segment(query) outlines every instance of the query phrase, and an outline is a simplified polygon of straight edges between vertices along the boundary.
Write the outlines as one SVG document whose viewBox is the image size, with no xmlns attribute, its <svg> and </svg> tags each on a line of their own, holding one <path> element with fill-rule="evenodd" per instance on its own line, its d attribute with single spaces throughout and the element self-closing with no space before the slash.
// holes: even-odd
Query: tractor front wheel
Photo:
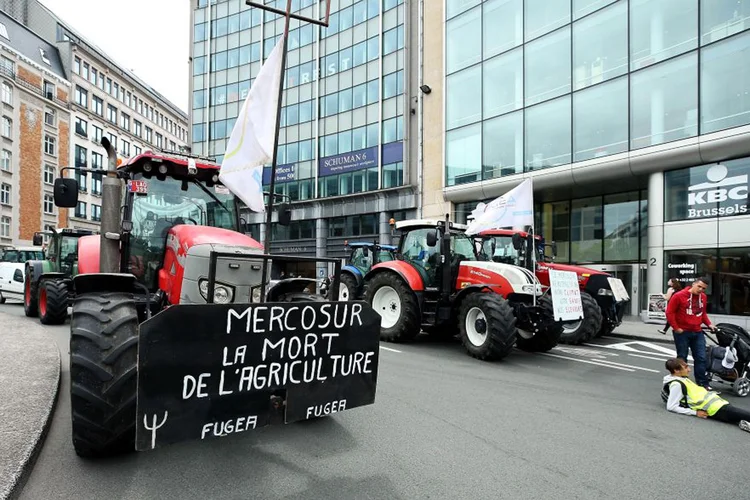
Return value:
<svg viewBox="0 0 750 500">
<path fill-rule="evenodd" d="M 392 342 L 404 342 L 413 340 L 420 332 L 420 317 L 419 306 L 415 295 L 399 276 L 391 272 L 384 272 L 375 276 L 366 286 L 366 301 L 381 317 L 381 323 L 380 336 L 382 340 Z"/>
<path fill-rule="evenodd" d="M 82 457 L 97 458 L 135 451 L 135 437 L 137 374 L 138 315 L 132 294 L 122 293 L 87 293 L 76 297 L 71 318 L 70 358 L 72 434 L 73 445 L 77 454 Z"/>
<path fill-rule="evenodd" d="M 563 324 L 563 328 L 560 340 L 561 343 L 576 345 L 589 340 L 595 337 L 600 329 L 602 321 L 602 313 L 599 306 L 592 296 L 585 292 L 581 292 L 581 297 L 583 309 L 583 318 L 579 320 Z"/>
<path fill-rule="evenodd" d="M 339 293 L 338 298 L 339 301 L 343 301 L 358 300 L 358 288 L 357 283 L 354 277 L 347 273 L 343 273 L 340 277 Z"/>
<path fill-rule="evenodd" d="M 489 293 L 473 293 L 461 302 L 459 316 L 459 329 L 462 342 L 468 353 L 475 358 L 488 361 L 501 359 L 507 356 L 512 349 L 517 337 L 516 320 L 511 307 L 506 300 L 497 294 Z"/>
<path fill-rule="evenodd" d="M 553 305 L 551 299 L 547 294 L 539 299 L 538 305 L 541 309 L 541 324 L 534 335 L 529 338 L 525 338 L 519 335 L 517 342 L 517 347 L 522 350 L 529 352 L 546 352 L 557 346 L 560 340 L 563 329 L 562 323 L 554 321 Z"/>
<path fill-rule="evenodd" d="M 68 298 L 68 288 L 65 282 L 57 280 L 49 280 L 43 282 L 40 288 L 38 296 L 38 310 L 41 323 L 47 325 L 56 325 L 63 324 L 67 318 Z"/>
<path fill-rule="evenodd" d="M 38 313 L 38 281 L 34 282 L 32 281 L 32 277 L 29 269 L 27 268 L 25 275 L 24 290 L 24 312 L 27 317 L 37 317 Z"/>
</svg>

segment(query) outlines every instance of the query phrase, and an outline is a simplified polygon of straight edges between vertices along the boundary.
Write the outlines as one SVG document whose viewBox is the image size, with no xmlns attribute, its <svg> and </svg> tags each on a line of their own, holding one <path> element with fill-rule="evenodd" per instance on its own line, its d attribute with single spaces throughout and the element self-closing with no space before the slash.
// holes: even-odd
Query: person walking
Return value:
<svg viewBox="0 0 750 500">
<path fill-rule="evenodd" d="M 715 332 L 716 327 L 712 324 L 707 314 L 707 297 L 705 293 L 707 286 L 706 279 L 698 278 L 691 285 L 673 294 L 667 306 L 666 314 L 668 323 L 672 326 L 677 357 L 687 360 L 689 349 L 693 357 L 695 382 L 706 389 L 710 390 L 706 373 L 706 346 L 702 326 L 705 325 Z"/>
<path fill-rule="evenodd" d="M 673 278 L 668 281 L 668 290 L 663 296 L 668 304 L 673 294 L 683 288 L 682 283 L 678 280 Z M 658 330 L 659 333 L 666 334 L 670 327 L 669 321 L 667 320 L 663 329 Z"/>
</svg>

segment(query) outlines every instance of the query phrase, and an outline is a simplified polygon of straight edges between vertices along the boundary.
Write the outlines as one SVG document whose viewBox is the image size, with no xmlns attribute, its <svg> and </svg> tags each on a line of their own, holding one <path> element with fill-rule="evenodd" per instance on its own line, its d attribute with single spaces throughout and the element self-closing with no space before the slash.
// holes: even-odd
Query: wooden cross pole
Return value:
<svg viewBox="0 0 750 500">
<path fill-rule="evenodd" d="M 278 102 L 276 116 L 276 126 L 272 159 L 269 193 L 264 240 L 264 251 L 266 255 L 270 254 L 271 230 L 272 217 L 275 194 L 275 178 L 277 166 L 280 129 L 280 117 L 282 108 L 287 52 L 287 41 L 289 32 L 290 20 L 293 19 L 314 24 L 325 27 L 329 27 L 330 7 L 331 0 L 319 0 L 325 2 L 325 19 L 321 20 L 305 17 L 291 12 L 292 0 L 287 0 L 286 11 L 254 1 L 246 0 L 246 5 L 277 14 L 285 16 L 285 25 L 283 35 L 282 48 L 281 71 L 278 93 Z M 261 290 L 262 297 L 264 297 L 268 270 L 268 259 L 264 259 L 262 272 L 263 280 Z"/>
</svg>

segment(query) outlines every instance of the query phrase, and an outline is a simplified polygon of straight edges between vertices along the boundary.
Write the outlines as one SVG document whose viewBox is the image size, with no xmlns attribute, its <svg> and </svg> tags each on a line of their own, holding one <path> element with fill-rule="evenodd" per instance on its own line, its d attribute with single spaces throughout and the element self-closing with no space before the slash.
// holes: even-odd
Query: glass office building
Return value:
<svg viewBox="0 0 750 500">
<path fill-rule="evenodd" d="M 538 232 L 558 244 L 558 261 L 585 263 L 623 276 L 633 299 L 632 315 L 647 309 L 648 294 L 662 293 L 667 277 L 710 276 L 711 312 L 749 318 L 750 218 L 747 214 L 750 143 L 750 0 L 445 0 L 440 27 L 425 25 L 425 30 L 443 28 L 444 48 L 425 47 L 425 62 L 435 58 L 444 65 L 443 171 L 433 175 L 442 175 L 443 193 L 458 220 L 465 220 L 478 201 L 496 198 L 527 177 L 534 178 Z"/>
<path fill-rule="evenodd" d="M 329 28 L 291 20 L 289 38 L 275 192 L 293 202 L 293 223 L 289 226 L 272 225 L 272 251 L 317 256 L 343 256 L 346 239 L 390 240 L 389 218 L 410 216 L 415 206 L 414 188 L 415 174 L 411 173 L 408 159 L 410 110 L 407 87 L 409 79 L 407 59 L 409 6 L 402 0 L 332 0 Z M 258 71 L 283 32 L 284 17 L 247 6 L 244 0 L 193 0 L 191 52 L 192 75 L 191 140 L 193 153 L 216 158 L 220 162 L 239 111 Z M 323 19 L 325 3 L 312 0 L 293 0 L 291 10 L 307 17 Z M 264 238 L 264 214 L 244 213 L 248 232 L 260 241 Z M 300 270 L 300 274 L 321 276 L 325 270 Z M 285 10 L 286 0 L 265 3 Z M 267 168 L 263 179 L 268 188 L 271 173 Z"/>
</svg>

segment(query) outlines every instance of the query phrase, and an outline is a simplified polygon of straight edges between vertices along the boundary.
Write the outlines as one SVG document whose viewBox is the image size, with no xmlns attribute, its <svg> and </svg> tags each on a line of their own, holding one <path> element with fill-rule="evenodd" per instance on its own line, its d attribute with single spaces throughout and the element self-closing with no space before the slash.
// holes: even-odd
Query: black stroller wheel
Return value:
<svg viewBox="0 0 750 500">
<path fill-rule="evenodd" d="M 741 397 L 746 397 L 750 392 L 750 379 L 743 377 L 737 379 L 733 384 L 733 390 L 735 394 Z"/>
</svg>

